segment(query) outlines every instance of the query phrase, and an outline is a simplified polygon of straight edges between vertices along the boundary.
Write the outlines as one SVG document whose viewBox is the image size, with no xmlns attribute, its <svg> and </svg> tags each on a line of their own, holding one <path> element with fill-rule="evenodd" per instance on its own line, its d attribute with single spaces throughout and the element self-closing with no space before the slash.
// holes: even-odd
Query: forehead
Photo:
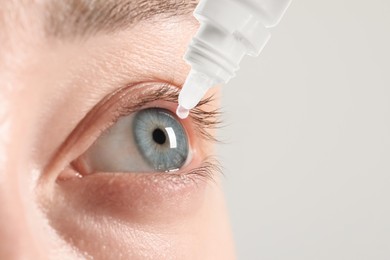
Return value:
<svg viewBox="0 0 390 260">
<path fill-rule="evenodd" d="M 189 15 L 193 11 L 197 4 L 198 0 L 93 0 L 0 0 L 0 41 L 1 45 L 0 52 L 0 67 L 7 65 L 7 61 L 14 63 L 16 55 L 25 55 L 26 51 L 33 48 L 52 41 L 63 42 L 90 38 L 98 34 L 110 34 L 130 27 L 142 21 L 147 21 L 151 18 L 156 17 L 159 23 L 171 18 L 172 16 Z"/>
<path fill-rule="evenodd" d="M 0 27 L 9 27 L 18 26 L 24 29 L 28 29 L 37 25 L 41 28 L 47 36 L 68 38 L 88 36 L 101 32 L 112 32 L 150 18 L 156 15 L 160 15 L 163 20 L 172 16 L 183 15 L 191 13 L 197 4 L 197 0 L 185 0 L 181 1 L 173 0 L 98 0 L 94 1 L 88 0 L 65 0 L 67 1 L 53 0 L 29 1 L 25 0 L 15 1 L 7 1 L 0 10 Z"/>
</svg>

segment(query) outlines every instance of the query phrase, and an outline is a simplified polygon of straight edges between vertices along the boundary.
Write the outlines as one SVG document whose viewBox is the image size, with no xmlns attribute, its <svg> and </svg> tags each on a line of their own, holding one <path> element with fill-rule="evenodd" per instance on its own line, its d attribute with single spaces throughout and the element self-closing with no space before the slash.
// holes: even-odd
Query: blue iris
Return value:
<svg viewBox="0 0 390 260">
<path fill-rule="evenodd" d="M 151 167 L 158 171 L 169 171 L 181 168 L 185 163 L 188 156 L 189 150 L 188 140 L 184 129 L 180 122 L 168 110 L 157 108 L 150 108 L 139 111 L 135 116 L 133 123 L 133 133 L 136 144 L 141 154 Z"/>
</svg>

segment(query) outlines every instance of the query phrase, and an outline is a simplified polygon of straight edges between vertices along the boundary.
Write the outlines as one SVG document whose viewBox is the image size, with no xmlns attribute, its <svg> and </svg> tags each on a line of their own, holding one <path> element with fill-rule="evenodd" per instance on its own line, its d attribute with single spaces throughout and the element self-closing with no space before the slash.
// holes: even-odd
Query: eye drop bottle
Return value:
<svg viewBox="0 0 390 260">
<path fill-rule="evenodd" d="M 179 95 L 179 105 L 177 109 L 177 115 L 183 119 L 187 117 L 190 110 L 196 106 L 203 97 L 209 88 L 218 84 L 227 83 L 230 79 L 234 77 L 236 72 L 239 68 L 239 63 L 245 55 L 258 56 L 270 37 L 268 29 L 277 25 L 291 2 L 291 0 L 201 0 L 194 12 L 194 16 L 200 23 L 200 28 L 192 40 L 184 57 L 185 61 L 191 66 L 191 70 Z"/>
</svg>

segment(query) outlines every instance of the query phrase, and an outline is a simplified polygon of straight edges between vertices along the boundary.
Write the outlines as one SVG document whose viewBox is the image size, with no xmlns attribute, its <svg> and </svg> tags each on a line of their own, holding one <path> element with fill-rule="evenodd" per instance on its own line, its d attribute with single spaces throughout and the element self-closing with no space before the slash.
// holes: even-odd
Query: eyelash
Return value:
<svg viewBox="0 0 390 260">
<path fill-rule="evenodd" d="M 154 103 L 164 101 L 172 104 L 177 104 L 179 89 L 176 88 L 167 83 L 160 84 L 159 82 L 157 91 L 152 94 L 141 94 L 136 105 L 130 105 L 135 102 L 129 102 L 128 90 L 133 88 L 135 86 L 130 86 L 120 89 L 103 100 L 101 107 L 105 107 L 114 96 L 118 98 L 118 106 L 114 109 L 113 114 L 108 125 L 107 125 L 100 131 L 102 132 L 107 129 L 118 121 L 120 117 L 127 116 L 130 114 L 150 106 Z M 209 104 L 214 101 L 214 96 L 210 96 L 199 103 L 197 107 L 192 110 L 189 118 L 194 126 L 199 137 L 210 142 L 220 142 L 207 130 L 212 130 L 220 127 L 222 123 L 220 119 L 221 113 L 218 109 L 208 110 L 203 109 Z M 196 179 L 205 180 L 214 180 L 215 173 L 222 173 L 220 164 L 216 158 L 209 156 L 202 161 L 199 167 L 192 169 L 187 172 L 180 172 L 182 173 L 170 172 L 168 177 L 174 177 L 176 176 L 182 179 L 196 181 Z M 78 172 L 77 168 L 77 159 L 71 163 L 71 167 Z M 168 174 L 166 173 L 155 173 L 158 174 Z"/>
<path fill-rule="evenodd" d="M 215 100 L 215 96 L 211 96 L 207 98 L 202 100 L 195 108 L 191 110 L 190 117 L 195 125 L 200 134 L 205 140 L 215 142 L 219 142 L 219 140 L 209 133 L 207 129 L 211 130 L 216 129 L 221 127 L 222 123 L 220 119 L 221 113 L 219 109 L 208 111 L 201 108 L 211 103 Z M 125 104 L 119 108 L 119 112 L 112 122 L 113 124 L 117 121 L 119 117 L 124 116 L 139 110 L 148 105 L 154 102 L 161 101 L 169 102 L 173 104 L 177 102 L 179 94 L 179 89 L 175 88 L 173 90 L 168 83 L 164 83 L 157 92 L 153 96 L 149 97 L 143 97 L 143 99 L 139 101 L 137 105 L 133 106 L 127 106 L 125 102 Z"/>
<path fill-rule="evenodd" d="M 207 180 L 215 181 L 214 177 L 216 173 L 222 175 L 223 175 L 222 167 L 220 163 L 217 158 L 211 157 L 207 157 L 199 167 L 193 169 L 185 174 L 190 178 L 193 176 L 200 177 L 200 179 Z"/>
</svg>

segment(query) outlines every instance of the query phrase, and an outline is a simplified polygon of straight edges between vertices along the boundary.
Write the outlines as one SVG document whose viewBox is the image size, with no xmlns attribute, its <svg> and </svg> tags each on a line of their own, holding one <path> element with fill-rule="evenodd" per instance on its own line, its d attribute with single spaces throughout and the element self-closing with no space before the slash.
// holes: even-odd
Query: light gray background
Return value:
<svg viewBox="0 0 390 260">
<path fill-rule="evenodd" d="M 223 89 L 223 107 L 227 126 L 220 131 L 220 137 L 228 143 L 219 147 L 219 153 L 225 169 L 225 188 L 239 259 L 356 260 L 390 260 L 390 41 L 390 0 L 328 0 L 324 1 L 294 0 L 281 24 L 272 31 L 273 36 L 259 58 L 245 58 L 237 77 Z"/>
</svg>

